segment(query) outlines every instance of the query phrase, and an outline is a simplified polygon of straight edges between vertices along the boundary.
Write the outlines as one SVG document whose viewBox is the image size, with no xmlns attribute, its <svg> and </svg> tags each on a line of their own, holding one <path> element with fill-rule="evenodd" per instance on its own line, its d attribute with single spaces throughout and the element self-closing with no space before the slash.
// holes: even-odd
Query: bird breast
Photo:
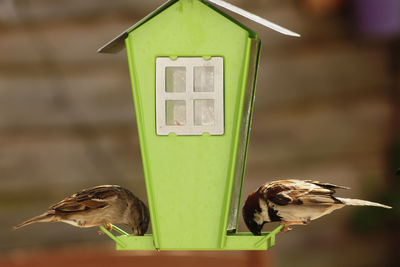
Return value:
<svg viewBox="0 0 400 267">
<path fill-rule="evenodd" d="M 280 218 L 281 217 L 283 221 L 305 221 L 314 220 L 330 213 L 337 209 L 341 208 L 345 205 L 341 204 L 321 205 L 309 205 L 297 204 L 279 205 L 269 202 L 269 207 L 275 210 Z"/>
<path fill-rule="evenodd" d="M 271 220 L 268 211 L 268 206 L 266 202 L 261 198 L 259 200 L 259 206 L 261 210 L 261 212 L 255 212 L 254 217 L 253 217 L 255 222 L 260 225 L 264 223 L 262 222 L 270 222 Z"/>
</svg>

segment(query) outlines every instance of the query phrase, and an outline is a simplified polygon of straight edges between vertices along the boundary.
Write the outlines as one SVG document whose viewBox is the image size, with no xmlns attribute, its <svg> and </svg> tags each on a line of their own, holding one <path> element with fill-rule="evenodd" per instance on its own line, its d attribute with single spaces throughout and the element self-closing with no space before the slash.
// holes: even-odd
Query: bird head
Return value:
<svg viewBox="0 0 400 267">
<path fill-rule="evenodd" d="M 265 222 L 262 218 L 261 216 L 260 199 L 260 191 L 259 193 L 258 190 L 249 195 L 242 210 L 243 218 L 249 230 L 255 235 L 261 235 L 261 231 Z"/>
<path fill-rule="evenodd" d="M 139 212 L 135 212 L 136 218 L 131 225 L 132 225 L 132 230 L 134 235 L 137 236 L 143 236 L 146 232 L 148 228 L 150 219 L 149 213 L 148 209 L 142 201 L 138 200 L 139 202 L 137 206 Z"/>
</svg>

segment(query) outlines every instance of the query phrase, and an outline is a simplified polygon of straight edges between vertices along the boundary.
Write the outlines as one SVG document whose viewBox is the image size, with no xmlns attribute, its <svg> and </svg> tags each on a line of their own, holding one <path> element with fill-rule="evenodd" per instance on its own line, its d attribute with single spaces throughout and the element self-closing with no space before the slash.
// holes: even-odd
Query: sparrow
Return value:
<svg viewBox="0 0 400 267">
<path fill-rule="evenodd" d="M 72 195 L 49 207 L 47 211 L 42 214 L 27 220 L 15 226 L 14 230 L 37 222 L 63 222 L 78 227 L 90 227 L 103 225 L 107 230 L 112 231 L 112 224 L 125 224 L 131 227 L 134 235 L 143 235 L 147 231 L 150 219 L 148 209 L 145 204 L 130 191 L 118 185 L 102 185 L 86 189 Z"/>
<path fill-rule="evenodd" d="M 279 222 L 283 225 L 282 232 L 286 232 L 291 230 L 291 225 L 305 225 L 314 220 L 330 213 L 347 205 L 362 206 L 372 206 L 390 209 L 392 207 L 377 203 L 363 200 L 335 197 L 335 189 L 350 189 L 346 187 L 332 184 L 309 180 L 280 180 L 264 184 L 249 195 L 243 207 L 242 214 L 247 227 L 255 235 L 261 235 L 261 231 L 265 223 L 274 222 Z"/>
</svg>

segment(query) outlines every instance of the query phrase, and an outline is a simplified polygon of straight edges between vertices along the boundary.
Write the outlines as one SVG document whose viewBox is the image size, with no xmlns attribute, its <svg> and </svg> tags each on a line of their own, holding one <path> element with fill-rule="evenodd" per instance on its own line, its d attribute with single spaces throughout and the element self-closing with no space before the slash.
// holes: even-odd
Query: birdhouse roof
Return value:
<svg viewBox="0 0 400 267">
<path fill-rule="evenodd" d="M 123 49 L 124 47 L 124 41 L 128 34 L 132 31 L 164 10 L 175 3 L 179 1 L 180 0 L 170 0 L 159 7 L 139 21 L 135 24 L 131 26 L 120 34 L 110 41 L 108 42 L 100 48 L 99 48 L 97 52 L 104 53 L 117 53 Z"/>
<path fill-rule="evenodd" d="M 105 44 L 99 48 L 97 52 L 104 53 L 117 53 L 121 51 L 125 46 L 124 42 L 130 32 L 131 32 L 169 7 L 177 2 L 181 1 L 183 0 L 169 0 L 132 26 L 127 29 L 110 41 Z M 216 5 L 222 7 L 240 15 L 271 29 L 272 29 L 286 35 L 300 37 L 300 35 L 278 25 L 253 14 L 233 5 L 221 0 L 199 0 L 201 1 L 223 13 L 213 5 Z"/>
</svg>

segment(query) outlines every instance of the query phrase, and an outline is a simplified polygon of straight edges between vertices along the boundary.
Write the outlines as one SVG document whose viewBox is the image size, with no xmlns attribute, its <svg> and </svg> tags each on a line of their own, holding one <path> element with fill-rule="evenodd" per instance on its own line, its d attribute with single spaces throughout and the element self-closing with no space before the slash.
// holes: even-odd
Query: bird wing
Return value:
<svg viewBox="0 0 400 267">
<path fill-rule="evenodd" d="M 334 184 L 317 181 L 311 180 L 306 180 L 303 182 L 311 183 L 322 187 L 328 189 L 348 189 L 346 190 L 350 189 L 349 187 L 336 185 Z"/>
<path fill-rule="evenodd" d="M 268 200 L 276 204 L 281 205 L 287 205 L 291 204 L 298 205 L 302 204 L 309 205 L 330 205 L 336 203 L 341 203 L 333 195 L 335 192 L 334 188 L 343 188 L 331 184 L 321 183 L 317 181 L 286 180 L 282 180 L 268 184 L 262 186 L 263 196 Z"/>
<path fill-rule="evenodd" d="M 101 186 L 83 190 L 57 203 L 49 208 L 50 209 L 60 212 L 64 212 L 68 213 L 86 211 L 104 208 L 108 206 L 110 201 L 114 200 L 118 197 L 117 192 L 114 188 L 106 186 Z"/>
</svg>

